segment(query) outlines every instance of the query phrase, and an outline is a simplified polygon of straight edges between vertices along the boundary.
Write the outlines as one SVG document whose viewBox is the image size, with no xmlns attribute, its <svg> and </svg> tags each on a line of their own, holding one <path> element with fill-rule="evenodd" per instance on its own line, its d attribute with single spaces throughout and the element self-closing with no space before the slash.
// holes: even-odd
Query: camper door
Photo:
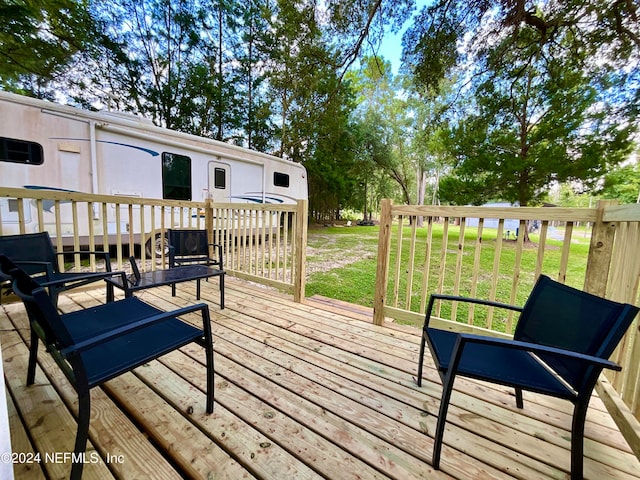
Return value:
<svg viewBox="0 0 640 480">
<path fill-rule="evenodd" d="M 230 176 L 230 165 L 218 162 L 209 162 L 209 190 L 211 197 L 214 202 L 230 202 L 230 189 L 231 185 Z"/>
</svg>

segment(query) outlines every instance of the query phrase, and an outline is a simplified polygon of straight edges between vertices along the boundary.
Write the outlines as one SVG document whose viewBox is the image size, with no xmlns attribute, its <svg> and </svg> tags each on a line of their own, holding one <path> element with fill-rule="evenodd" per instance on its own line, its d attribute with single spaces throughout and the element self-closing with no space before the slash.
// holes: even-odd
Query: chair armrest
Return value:
<svg viewBox="0 0 640 480">
<path fill-rule="evenodd" d="M 43 268 L 35 272 L 34 273 L 44 273 L 48 279 L 54 275 L 55 271 L 54 265 L 50 262 L 44 261 L 13 261 L 18 266 L 39 266 Z M 33 273 L 27 273 L 31 276 Z"/>
<path fill-rule="evenodd" d="M 431 294 L 425 316 L 424 330 L 427 328 L 430 320 L 434 302 L 438 299 L 442 300 L 455 301 L 478 304 L 488 306 L 506 309 L 519 312 L 522 312 L 523 307 L 516 306 L 499 302 L 475 298 L 465 297 L 433 293 L 435 294 Z"/>
<path fill-rule="evenodd" d="M 609 360 L 564 349 L 527 342 L 492 337 L 473 334 L 468 334 L 464 333 L 459 335 L 458 345 L 454 348 L 453 357 L 462 353 L 465 344 L 471 343 L 478 344 L 491 345 L 527 351 L 533 353 L 537 353 L 569 358 L 581 361 L 602 368 L 607 368 L 619 371 L 622 369 L 618 364 Z"/>
<path fill-rule="evenodd" d="M 104 272 L 87 272 L 87 274 L 92 276 L 95 278 L 108 278 L 114 276 L 121 276 L 123 285 L 126 285 L 127 279 L 126 272 L 122 271 L 110 271 Z M 63 285 L 70 282 L 75 280 L 65 279 L 61 279 L 43 282 L 38 282 L 39 286 L 44 287 L 54 287 L 59 285 Z"/>
<path fill-rule="evenodd" d="M 57 253 L 55 255 L 76 254 L 90 254 L 103 257 L 105 261 L 105 267 L 106 271 L 111 271 L 111 265 L 110 256 L 108 252 L 100 251 L 92 251 L 83 250 L 79 251 L 68 251 Z"/>
<path fill-rule="evenodd" d="M 112 330 L 83 341 L 77 343 L 61 350 L 61 354 L 66 357 L 72 355 L 80 353 L 102 343 L 143 328 L 167 319 L 180 316 L 198 311 L 202 312 L 203 318 L 209 318 L 208 313 L 208 305 L 201 303 L 168 312 L 163 312 Z"/>
</svg>

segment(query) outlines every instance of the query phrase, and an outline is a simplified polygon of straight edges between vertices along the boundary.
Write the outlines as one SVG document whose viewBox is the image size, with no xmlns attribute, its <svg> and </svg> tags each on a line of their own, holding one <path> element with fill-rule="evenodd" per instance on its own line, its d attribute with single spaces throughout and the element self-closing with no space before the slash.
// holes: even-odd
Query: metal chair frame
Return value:
<svg viewBox="0 0 640 480">
<path fill-rule="evenodd" d="M 514 387 L 517 407 L 523 408 L 523 390 L 540 393 L 571 401 L 574 405 L 571 433 L 571 479 L 576 480 L 583 478 L 583 447 L 584 425 L 591 393 L 603 368 L 620 371 L 621 367 L 608 359 L 640 310 L 635 306 L 607 300 L 556 282 L 542 274 L 523 308 L 493 301 L 440 294 L 431 295 L 426 312 L 420 349 L 417 380 L 418 387 L 422 385 L 425 345 L 429 346 L 436 367 L 443 383 L 443 389 L 436 427 L 432 460 L 433 467 L 439 469 L 447 413 L 456 376 L 463 376 Z M 441 330 L 429 326 L 435 300 L 467 302 L 520 312 L 520 316 L 513 340 Z M 570 326 L 571 306 L 579 305 L 583 302 L 580 314 L 584 314 L 584 331 L 576 332 L 561 326 L 564 320 Z M 557 321 L 555 332 L 551 327 Z M 573 341 L 576 349 L 570 348 Z"/>
<path fill-rule="evenodd" d="M 193 342 L 205 347 L 207 388 L 206 393 L 206 413 L 212 413 L 214 406 L 214 357 L 211 324 L 208 306 L 202 303 L 167 312 L 160 310 L 133 297 L 65 314 L 59 314 L 46 291 L 15 264 L 5 256 L 0 255 L 0 271 L 13 279 L 13 290 L 23 301 L 29 318 L 31 330 L 31 341 L 27 375 L 27 385 L 32 385 L 35 380 L 38 346 L 38 341 L 41 340 L 78 394 L 78 422 L 73 459 L 80 459 L 72 464 L 70 479 L 81 479 L 83 464 L 81 460 L 88 439 L 90 414 L 90 389 L 174 350 Z M 178 318 L 189 313 L 200 313 L 203 324 L 202 330 Z"/>
</svg>

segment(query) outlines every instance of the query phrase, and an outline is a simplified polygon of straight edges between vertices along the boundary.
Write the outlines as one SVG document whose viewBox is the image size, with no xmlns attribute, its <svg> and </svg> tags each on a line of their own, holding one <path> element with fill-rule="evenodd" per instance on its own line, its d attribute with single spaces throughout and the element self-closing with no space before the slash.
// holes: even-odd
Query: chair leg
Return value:
<svg viewBox="0 0 640 480">
<path fill-rule="evenodd" d="M 453 370 L 450 369 L 443 383 L 443 390 L 434 439 L 434 448 L 432 458 L 432 465 L 435 470 L 439 469 L 440 458 L 445 426 L 449 403 L 455 378 L 455 374 Z"/>
<path fill-rule="evenodd" d="M 221 310 L 225 308 L 224 301 L 224 275 L 220 275 L 220 300 Z"/>
<path fill-rule="evenodd" d="M 426 342 L 426 332 L 423 330 L 420 348 L 418 368 L 417 377 L 416 382 L 418 387 L 421 387 L 422 381 L 423 368 L 425 348 Z"/>
<path fill-rule="evenodd" d="M 522 409 L 523 407 L 523 393 L 522 388 L 517 387 L 515 388 L 516 404 L 517 408 Z"/>
<path fill-rule="evenodd" d="M 584 428 L 589 400 L 589 395 L 587 398 L 581 401 L 577 402 L 574 408 L 574 412 L 572 421 L 571 452 L 571 480 L 583 480 L 583 464 L 584 442 Z"/>
<path fill-rule="evenodd" d="M 74 456 L 77 461 L 73 462 L 70 477 L 71 480 L 80 480 L 82 475 L 83 467 L 82 455 L 86 450 L 86 444 L 88 439 L 88 435 L 90 416 L 90 392 L 88 390 L 84 392 L 79 392 L 79 406 L 78 425 L 74 450 Z"/>
<path fill-rule="evenodd" d="M 206 413 L 212 413 L 214 409 L 214 356 L 212 342 L 210 337 L 207 342 L 206 353 L 207 384 L 206 401 Z"/>
<path fill-rule="evenodd" d="M 31 328 L 30 347 L 30 351 L 28 363 L 27 380 L 26 385 L 32 385 L 35 381 L 35 376 L 37 357 L 39 338 L 32 326 Z"/>
<path fill-rule="evenodd" d="M 106 284 L 106 291 L 107 303 L 110 303 L 114 301 L 114 285 L 108 282 Z"/>
<path fill-rule="evenodd" d="M 214 408 L 214 361 L 213 338 L 211 330 L 211 320 L 208 308 L 204 308 L 202 311 L 203 321 L 204 343 L 203 345 L 205 349 L 206 363 L 207 386 L 206 395 L 206 413 L 212 413 Z"/>
</svg>

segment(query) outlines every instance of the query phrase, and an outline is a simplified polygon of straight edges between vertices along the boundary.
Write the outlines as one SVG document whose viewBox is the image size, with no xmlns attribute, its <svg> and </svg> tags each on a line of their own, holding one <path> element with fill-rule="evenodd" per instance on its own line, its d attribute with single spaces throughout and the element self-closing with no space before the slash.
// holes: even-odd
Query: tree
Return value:
<svg viewBox="0 0 640 480">
<path fill-rule="evenodd" d="M 540 2 L 529 0 L 438 0 L 423 9 L 403 38 L 403 53 L 412 70 L 423 83 L 432 88 L 438 88 L 441 79 L 449 75 L 461 62 L 481 59 L 491 52 L 509 52 L 522 48 L 522 31 L 526 32 L 528 59 L 536 59 L 543 52 L 557 59 L 562 57 L 568 62 L 594 72 L 607 71 L 636 64 L 640 58 L 640 36 L 639 7 L 637 2 L 622 0 L 603 2 L 599 0 L 575 0 Z M 637 80 L 639 74 L 637 69 L 625 73 Z M 634 86 L 636 95 L 640 86 Z"/>
<path fill-rule="evenodd" d="M 452 149 L 458 163 L 453 175 L 441 183 L 443 198 L 456 203 L 479 203 L 491 199 L 500 199 L 527 205 L 536 201 L 552 181 L 574 180 L 589 186 L 629 154 L 633 135 L 637 128 L 638 100 L 638 72 L 635 66 L 640 50 L 637 35 L 636 7 L 627 1 L 605 6 L 590 0 L 573 0 L 535 4 L 529 1 L 503 0 L 475 1 L 440 0 L 424 9 L 404 38 L 404 58 L 410 62 L 418 82 L 428 88 L 439 89 L 444 76 L 458 73 L 458 104 L 461 112 L 452 124 Z"/>
<path fill-rule="evenodd" d="M 201 115 L 202 120 L 208 119 L 212 128 L 210 132 L 204 134 L 222 142 L 241 135 L 238 131 L 243 122 L 241 107 L 245 100 L 236 89 L 241 74 L 236 65 L 236 60 L 240 55 L 240 46 L 241 40 L 236 33 L 240 27 L 240 18 L 243 7 L 235 0 L 211 0 L 202 4 L 203 12 L 203 26 L 198 43 L 203 64 L 207 65 L 206 71 L 209 77 L 203 79 L 204 86 L 208 87 L 207 108 Z M 196 90 L 193 95 L 199 96 Z M 196 59 L 194 65 L 199 65 Z"/>
<path fill-rule="evenodd" d="M 328 22 L 327 27 L 327 37 L 332 39 L 332 43 L 338 53 L 335 65 L 336 71 L 340 71 L 340 79 L 344 78 L 352 65 L 358 60 L 365 57 L 377 57 L 379 45 L 389 26 L 393 32 L 399 31 L 411 14 L 414 6 L 414 0 L 351 0 L 331 0 L 327 5 Z"/>
<path fill-rule="evenodd" d="M 42 0 L 38 1 L 4 2 L 0 5 L 0 17 L 2 21 L 0 29 L 0 85 L 3 89 L 7 89 L 42 97 L 49 96 L 46 84 L 67 70 L 75 55 L 92 44 L 94 40 L 94 22 L 87 9 L 87 2 L 83 0 Z"/>
<path fill-rule="evenodd" d="M 621 204 L 634 203 L 640 203 L 640 165 L 637 161 L 632 164 L 623 166 L 613 170 L 605 176 L 604 182 L 601 191 L 602 195 L 606 198 L 619 200 Z"/>
<path fill-rule="evenodd" d="M 119 2 L 93 3 L 93 14 L 102 26 L 101 53 L 109 62 L 101 62 L 99 58 L 94 58 L 91 71 L 87 71 L 90 86 L 97 98 L 110 96 L 119 103 L 120 108 L 142 114 L 158 125 L 185 130 L 189 128 L 184 119 L 193 119 L 193 103 L 188 91 L 184 87 L 191 72 L 190 52 L 197 46 L 199 33 L 197 29 L 199 13 L 194 3 L 177 0 L 147 0 L 141 2 L 125 0 Z"/>
<path fill-rule="evenodd" d="M 302 122 L 300 132 L 304 132 L 308 146 L 304 161 L 308 174 L 309 196 L 309 207 L 319 220 L 327 221 L 338 217 L 341 209 L 359 206 L 358 195 L 360 175 L 354 154 L 357 135 L 357 126 L 353 124 L 351 117 L 354 100 L 349 83 L 338 84 L 339 80 L 333 71 L 325 72 L 316 88 L 315 95 L 324 99 L 312 116 L 313 124 Z"/>
<path fill-rule="evenodd" d="M 239 106 L 241 112 L 245 144 L 246 148 L 254 148 L 261 151 L 268 151 L 272 146 L 273 127 L 271 102 L 267 96 L 268 88 L 267 73 L 264 66 L 268 64 L 270 51 L 273 47 L 270 33 L 270 25 L 267 16 L 269 10 L 266 2 L 262 0 L 250 0 L 242 10 L 241 26 L 239 27 L 241 43 L 245 46 L 240 51 L 238 59 L 240 64 L 239 73 L 238 89 L 242 91 L 243 101 Z"/>
<path fill-rule="evenodd" d="M 413 204 L 416 162 L 410 144 L 411 127 L 413 114 L 406 98 L 398 94 L 400 84 L 392 73 L 390 63 L 382 58 L 374 57 L 365 57 L 359 72 L 352 73 L 348 78 L 353 79 L 354 87 L 359 96 L 359 108 L 353 113 L 359 118 L 360 132 L 357 155 L 363 165 L 363 170 L 369 171 L 365 185 L 369 186 L 373 179 L 381 179 L 375 172 L 382 172 L 396 184 L 401 194 L 397 197 L 405 204 Z"/>
<path fill-rule="evenodd" d="M 432 108 L 427 108 L 430 104 L 421 102 L 417 109 L 416 130 L 412 140 L 412 144 L 417 156 L 418 187 L 418 194 L 417 205 L 425 205 L 427 198 L 427 188 L 429 181 L 431 187 L 429 203 L 433 205 L 439 204 L 439 186 L 441 177 L 448 172 L 452 160 L 451 155 L 447 148 L 447 135 L 449 131 L 447 121 L 439 119 L 439 114 Z M 437 104 L 432 106 L 437 108 Z"/>
</svg>

